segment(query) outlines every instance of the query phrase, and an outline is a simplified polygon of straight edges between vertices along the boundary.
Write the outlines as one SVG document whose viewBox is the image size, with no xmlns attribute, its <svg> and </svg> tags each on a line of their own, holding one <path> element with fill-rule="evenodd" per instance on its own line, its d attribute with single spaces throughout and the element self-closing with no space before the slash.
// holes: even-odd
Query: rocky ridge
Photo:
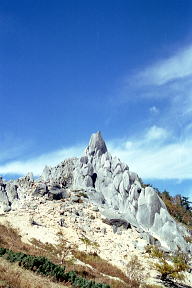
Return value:
<svg viewBox="0 0 192 288">
<path fill-rule="evenodd" d="M 185 242 L 184 236 L 188 236 L 188 231 L 181 225 L 176 223 L 167 210 L 165 205 L 156 192 L 152 187 L 144 187 L 136 173 L 130 171 L 128 165 L 123 163 L 116 157 L 112 157 L 108 150 L 99 131 L 91 136 L 90 142 L 83 155 L 80 159 L 76 158 L 68 159 L 53 167 L 46 166 L 40 178 L 34 180 L 31 174 L 15 180 L 5 181 L 1 178 L 0 183 L 0 208 L 2 213 L 21 209 L 30 206 L 33 202 L 35 197 L 44 199 L 44 201 L 53 200 L 68 199 L 74 203 L 79 203 L 83 200 L 96 205 L 96 209 L 106 218 L 110 220 L 114 219 L 112 226 L 115 233 L 119 233 L 123 224 L 136 230 L 147 243 L 159 245 L 169 250 L 175 250 L 180 249 L 185 252 L 192 251 L 191 244 Z M 82 213 L 83 209 L 77 213 Z"/>
</svg>

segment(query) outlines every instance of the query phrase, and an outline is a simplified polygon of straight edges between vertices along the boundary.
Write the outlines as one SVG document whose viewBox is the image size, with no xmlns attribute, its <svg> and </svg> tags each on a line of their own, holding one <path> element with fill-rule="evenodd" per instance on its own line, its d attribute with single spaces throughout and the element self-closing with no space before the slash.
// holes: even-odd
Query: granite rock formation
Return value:
<svg viewBox="0 0 192 288">
<path fill-rule="evenodd" d="M 140 179 L 136 173 L 130 171 L 127 164 L 123 163 L 116 157 L 112 157 L 107 150 L 105 143 L 102 138 L 100 132 L 92 135 L 84 156 L 79 159 L 76 164 L 73 175 L 73 188 L 77 189 L 81 188 L 86 190 L 91 200 L 92 200 L 98 204 L 105 203 L 102 208 L 104 213 L 108 214 L 110 210 L 113 218 L 125 219 L 132 225 L 140 228 L 145 232 L 157 239 L 162 245 L 169 249 L 177 249 L 178 247 L 183 250 L 191 249 L 186 244 L 183 236 L 187 235 L 187 231 L 181 226 L 176 224 L 175 220 L 169 214 L 164 203 L 160 198 L 155 190 L 151 186 L 146 187 L 141 183 Z"/>
<path fill-rule="evenodd" d="M 80 191 L 86 195 L 90 201 L 97 205 L 101 213 L 109 219 L 114 219 L 124 221 L 139 230 L 144 238 L 148 239 L 148 243 L 157 243 L 167 249 L 172 250 L 180 249 L 183 251 L 192 251 L 192 247 L 186 243 L 184 237 L 188 235 L 187 230 L 181 225 L 177 224 L 168 212 L 165 205 L 156 192 L 152 187 L 143 185 L 140 179 L 136 173 L 130 171 L 128 165 L 120 161 L 117 157 L 113 157 L 108 151 L 100 132 L 97 132 L 91 136 L 90 142 L 83 155 L 80 159 L 76 158 L 68 159 L 53 167 L 46 166 L 40 178 L 35 180 L 30 174 L 17 180 L 7 181 L 0 180 L 0 207 L 2 211 L 7 212 L 11 209 L 17 209 L 24 205 L 25 201 L 30 201 L 31 196 L 45 197 L 46 200 L 55 200 L 63 198 L 70 197 L 71 193 L 76 193 L 71 196 L 71 201 L 78 202 L 79 198 L 76 192 Z"/>
</svg>

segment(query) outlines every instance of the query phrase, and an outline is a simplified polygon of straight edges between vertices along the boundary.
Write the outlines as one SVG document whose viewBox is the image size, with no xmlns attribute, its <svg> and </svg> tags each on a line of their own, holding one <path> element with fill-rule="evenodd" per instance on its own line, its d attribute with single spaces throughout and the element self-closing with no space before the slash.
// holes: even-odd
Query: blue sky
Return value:
<svg viewBox="0 0 192 288">
<path fill-rule="evenodd" d="M 166 189 L 173 193 L 183 193 L 191 198 L 192 192 L 192 53 L 192 2 L 188 0 L 134 0 L 106 1 L 70 0 L 62 1 L 14 0 L 0 1 L 0 98 L 1 102 L 0 121 L 1 128 L 0 139 L 0 174 L 6 177 L 17 174 L 25 174 L 31 170 L 36 175 L 40 174 L 45 164 L 54 165 L 68 157 L 81 155 L 92 133 L 100 129 L 112 154 L 117 155 L 124 161 L 146 181 L 162 189 Z"/>
</svg>

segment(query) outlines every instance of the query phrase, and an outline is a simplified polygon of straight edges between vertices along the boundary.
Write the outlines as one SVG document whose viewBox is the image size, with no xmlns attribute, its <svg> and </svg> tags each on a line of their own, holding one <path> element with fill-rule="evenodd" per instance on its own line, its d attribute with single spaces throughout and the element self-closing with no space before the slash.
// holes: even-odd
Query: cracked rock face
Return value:
<svg viewBox="0 0 192 288">
<path fill-rule="evenodd" d="M 104 215 L 108 215 L 108 218 L 114 218 L 124 220 L 160 242 L 163 247 L 174 250 L 179 248 L 184 251 L 188 251 L 192 248 L 184 241 L 184 236 L 188 235 L 186 229 L 177 224 L 168 212 L 165 205 L 156 192 L 152 187 L 144 187 L 136 173 L 130 171 L 128 166 L 120 161 L 117 157 L 113 157 L 108 151 L 100 132 L 93 134 L 83 156 L 79 159 L 75 158 L 65 160 L 53 168 L 46 166 L 40 178 L 34 181 L 31 174 L 19 179 L 5 182 L 0 179 L 0 207 L 5 213 L 11 209 L 16 209 L 20 207 L 20 203 L 32 195 L 45 196 L 50 196 L 54 199 L 59 198 L 66 197 L 66 189 L 73 191 L 84 190 L 90 201 L 96 204 Z"/>
</svg>

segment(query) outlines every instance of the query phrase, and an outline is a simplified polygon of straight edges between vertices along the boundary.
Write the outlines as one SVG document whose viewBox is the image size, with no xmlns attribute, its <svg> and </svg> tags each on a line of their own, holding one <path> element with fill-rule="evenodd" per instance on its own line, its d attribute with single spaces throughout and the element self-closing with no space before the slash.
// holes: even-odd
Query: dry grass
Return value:
<svg viewBox="0 0 192 288">
<path fill-rule="evenodd" d="M 34 239 L 31 244 L 33 244 L 32 245 L 22 242 L 21 237 L 18 230 L 11 227 L 9 223 L 5 226 L 1 224 L 0 225 L 0 247 L 6 248 L 11 250 L 15 252 L 21 252 L 32 255 L 39 256 L 43 256 L 48 258 L 56 264 L 61 264 L 60 261 L 59 254 L 58 254 L 63 247 L 58 248 L 51 244 L 47 243 L 43 243 L 39 241 Z"/>
<path fill-rule="evenodd" d="M 105 283 L 109 285 L 114 288 L 131 288 L 129 287 L 135 288 L 139 287 L 138 281 L 132 281 L 119 269 L 101 258 L 95 253 L 91 254 L 87 254 L 83 252 L 78 251 L 74 245 L 69 248 L 67 244 L 68 244 L 63 237 L 63 234 L 59 235 L 60 239 L 60 244 L 56 247 L 51 244 L 45 244 L 35 239 L 30 242 L 37 248 L 43 251 L 44 255 L 50 259 L 57 264 L 64 264 L 66 267 L 66 271 L 74 270 L 80 275 L 88 279 L 95 280 L 96 282 Z M 65 257 L 70 253 L 70 250 L 76 258 L 87 264 L 91 265 L 94 269 L 88 267 L 75 264 L 74 266 L 74 261 L 67 260 L 62 258 L 62 252 Z M 110 279 L 108 275 L 112 277 L 120 278 L 121 281 Z"/>
<path fill-rule="evenodd" d="M 95 280 L 96 282 L 109 284 L 111 288 L 136 288 L 139 286 L 134 286 L 132 282 L 130 283 L 132 284 L 127 284 L 122 281 L 111 279 L 107 276 L 102 275 L 101 273 L 94 269 L 92 269 L 86 266 L 79 265 L 75 264 L 77 265 L 72 265 L 67 268 L 70 270 L 75 270 L 78 274 L 85 278 Z"/>
<path fill-rule="evenodd" d="M 34 246 L 24 243 L 21 241 L 21 237 L 18 230 L 11 227 L 9 223 L 7 223 L 6 226 L 0 224 L 0 247 L 6 248 L 12 250 L 16 252 L 22 252 L 31 254 L 36 255 L 39 253 L 39 250 L 34 247 Z"/>
<path fill-rule="evenodd" d="M 3 259 L 0 259 L 0 288 L 65 288 L 63 287 L 69 288 L 69 285 L 68 287 L 57 283 L 52 282 L 51 280 L 42 276 L 40 276 L 30 271 L 21 268 L 16 264 L 11 264 L 7 261 Z"/>
<path fill-rule="evenodd" d="M 187 243 L 192 243 L 192 236 L 185 236 L 184 238 Z"/>
<path fill-rule="evenodd" d="M 146 276 L 150 276 L 148 275 L 144 275 L 143 271 L 144 269 L 143 265 L 141 263 L 138 258 L 139 257 L 135 255 L 133 256 L 132 256 L 130 261 L 129 261 L 127 265 L 127 269 L 126 273 L 129 278 L 133 280 L 133 278 L 136 282 L 143 283 Z"/>
<path fill-rule="evenodd" d="M 76 258 L 87 264 L 91 265 L 94 269 L 84 266 L 78 265 L 74 265 L 73 261 L 66 261 L 62 257 L 62 251 L 69 252 L 69 248 L 65 247 L 66 243 L 61 234 L 61 243 L 57 247 L 51 244 L 46 243 L 46 244 L 34 239 L 31 242 L 32 245 L 21 242 L 21 237 L 18 230 L 14 229 L 8 224 L 5 226 L 0 223 L 0 247 L 2 247 L 13 250 L 15 252 L 23 252 L 27 254 L 39 256 L 44 256 L 48 258 L 56 264 L 63 264 L 66 266 L 66 270 L 75 270 L 80 275 L 88 279 L 91 279 L 97 282 L 109 284 L 113 288 L 138 288 L 140 284 L 136 281 L 130 280 L 121 270 L 101 258 L 95 253 L 91 254 L 87 254 L 76 250 L 76 247 L 70 247 L 71 251 Z M 51 287 L 46 284 L 43 286 L 37 282 L 36 283 L 37 286 L 26 286 L 31 284 L 26 281 L 26 285 L 24 282 L 26 278 L 22 279 L 21 274 L 25 273 L 31 277 L 33 277 L 32 272 L 26 271 L 18 267 L 13 269 L 16 271 L 10 273 L 10 269 L 17 264 L 11 264 L 4 266 L 0 265 L 0 280 L 5 281 L 5 285 L 0 282 L 0 287 L 7 288 L 18 288 Z M 39 279 L 43 279 L 44 283 L 46 278 L 39 276 L 33 276 Z M 110 278 L 110 276 L 119 278 L 120 280 L 115 280 Z M 62 285 L 54 284 L 59 286 L 53 286 L 55 287 L 63 287 Z M 21 282 L 22 281 L 21 285 L 14 282 L 15 281 Z M 12 284 L 12 280 L 14 284 Z"/>
<path fill-rule="evenodd" d="M 100 273 L 111 276 L 111 277 L 115 277 L 119 278 L 119 279 L 124 282 L 117 281 L 120 282 L 115 284 L 115 283 L 111 284 L 112 287 L 133 287 L 134 288 L 139 287 L 139 283 L 136 281 L 132 280 L 125 275 L 120 269 L 101 258 L 95 253 L 91 254 L 86 254 L 85 252 L 79 251 L 74 251 L 73 253 L 75 257 L 85 263 L 90 265 Z M 115 286 L 113 285 L 118 285 L 119 286 Z M 110 280 L 112 281 L 114 282 L 114 280 Z M 109 284 L 110 285 L 108 281 L 107 284 Z"/>
</svg>

